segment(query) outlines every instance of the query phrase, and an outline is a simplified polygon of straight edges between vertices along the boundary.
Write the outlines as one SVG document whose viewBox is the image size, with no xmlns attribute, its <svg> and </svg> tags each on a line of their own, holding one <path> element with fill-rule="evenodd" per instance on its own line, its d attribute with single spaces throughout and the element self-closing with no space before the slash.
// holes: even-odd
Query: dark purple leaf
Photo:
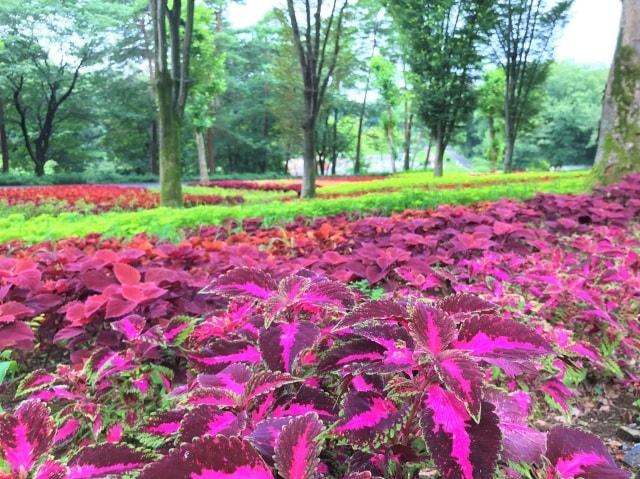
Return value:
<svg viewBox="0 0 640 479">
<path fill-rule="evenodd" d="M 315 414 L 311 413 L 293 419 L 284 427 L 276 442 L 275 460 L 277 470 L 284 479 L 316 479 L 317 471 L 321 449 L 321 443 L 319 436 L 323 430 L 323 425 Z"/>
<path fill-rule="evenodd" d="M 319 328 L 312 323 L 307 321 L 301 321 L 292 323 L 281 323 L 260 331 L 259 346 L 263 358 L 271 370 L 280 371 L 291 372 L 295 366 L 297 360 L 300 353 L 314 344 L 320 333 Z"/>
<path fill-rule="evenodd" d="M 84 448 L 69 461 L 69 479 L 83 479 L 102 478 L 114 476 L 120 476 L 125 473 L 134 471 L 140 469 L 150 462 L 150 458 L 144 453 L 125 445 L 107 444 L 103 444 Z"/>
</svg>

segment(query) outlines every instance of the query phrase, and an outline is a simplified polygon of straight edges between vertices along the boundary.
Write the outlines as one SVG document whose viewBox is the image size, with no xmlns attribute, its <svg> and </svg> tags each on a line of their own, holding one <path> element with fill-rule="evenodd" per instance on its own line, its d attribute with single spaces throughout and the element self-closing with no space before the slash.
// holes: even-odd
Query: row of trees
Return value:
<svg viewBox="0 0 640 479">
<path fill-rule="evenodd" d="M 362 171 L 368 151 L 387 151 L 393 170 L 400 161 L 405 170 L 424 160 L 415 157 L 419 150 L 434 148 L 434 173 L 442 175 L 446 146 L 453 144 L 472 153 L 481 134 L 489 138 L 486 154 L 491 169 L 501 164 L 506 172 L 522 166 L 528 155 L 550 156 L 568 136 L 557 133 L 563 117 L 547 99 L 562 100 L 553 84 L 558 68 L 550 64 L 554 35 L 566 19 L 571 0 L 288 0 L 284 9 L 275 10 L 256 26 L 240 32 L 225 22 L 226 0 L 91 0 L 82 4 L 49 0 L 7 0 L 0 5 L 0 139 L 4 171 L 31 163 L 37 175 L 42 175 L 51 159 L 63 171 L 114 169 L 126 173 L 160 172 L 164 205 L 180 205 L 183 171 L 205 178 L 218 171 L 286 171 L 289 159 L 301 154 L 304 158 L 303 197 L 315 195 L 315 174 L 335 173 L 339 157 L 351 156 L 355 173 Z M 636 0 L 625 0 L 624 32 L 611 76 L 625 74 L 625 80 L 609 80 L 609 104 L 600 137 L 608 137 L 609 147 L 600 149 L 599 156 L 635 158 L 632 153 L 622 154 L 615 144 L 632 144 L 635 107 L 615 105 L 635 102 L 635 59 L 632 30 Z M 593 143 L 591 120 L 577 119 L 565 128 L 575 130 L 575 143 Z M 554 119 L 554 127 L 543 128 L 547 119 Z M 565 157 L 577 150 L 567 147 Z"/>
</svg>

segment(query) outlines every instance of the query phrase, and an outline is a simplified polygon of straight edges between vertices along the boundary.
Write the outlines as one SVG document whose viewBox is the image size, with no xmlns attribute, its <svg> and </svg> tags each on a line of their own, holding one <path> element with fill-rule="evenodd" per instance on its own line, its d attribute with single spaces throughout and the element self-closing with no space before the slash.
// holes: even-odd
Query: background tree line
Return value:
<svg viewBox="0 0 640 479">
<path fill-rule="evenodd" d="M 175 179 L 167 191 L 167 204 L 178 197 L 181 176 L 206 178 L 223 173 L 286 173 L 293 159 L 304 158 L 305 196 L 313 196 L 316 175 L 371 171 L 370 160 L 380 157 L 390 171 L 431 167 L 438 176 L 446 169 L 469 168 L 481 171 L 522 169 L 591 164 L 596 154 L 601 98 L 606 81 L 606 69 L 552 62 L 554 41 L 567 18 L 571 0 L 291 0 L 250 28 L 238 30 L 228 21 L 227 0 L 90 0 L 83 3 L 47 0 L 7 0 L 0 5 L 0 138 L 4 172 L 67 172 L 159 174 Z M 452 150 L 465 161 L 450 160 Z"/>
</svg>

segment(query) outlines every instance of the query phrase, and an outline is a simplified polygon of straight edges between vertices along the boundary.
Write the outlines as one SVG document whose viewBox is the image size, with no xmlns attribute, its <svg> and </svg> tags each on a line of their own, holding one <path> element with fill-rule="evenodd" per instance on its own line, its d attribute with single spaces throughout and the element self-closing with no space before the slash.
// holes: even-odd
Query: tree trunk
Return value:
<svg viewBox="0 0 640 479">
<path fill-rule="evenodd" d="M 172 105 L 171 81 L 166 78 L 157 85 L 159 136 L 160 178 L 161 189 L 160 193 L 162 206 L 175 207 L 182 207 L 182 201 L 180 147 L 180 122 Z"/>
<path fill-rule="evenodd" d="M 205 138 L 203 133 L 201 130 L 197 130 L 195 134 L 196 143 L 198 160 L 199 170 L 199 178 L 200 182 L 205 182 L 209 181 L 209 177 L 207 165 Z"/>
<path fill-rule="evenodd" d="M 7 174 L 10 168 L 10 163 L 9 150 L 7 138 L 4 111 L 4 102 L 0 97 L 0 150 L 2 157 L 2 173 Z"/>
<path fill-rule="evenodd" d="M 303 164 L 303 176 L 301 198 L 314 198 L 316 187 L 315 183 L 316 173 L 315 146 L 315 133 L 314 122 L 309 121 L 304 125 L 303 132 L 304 141 Z"/>
<path fill-rule="evenodd" d="M 211 127 L 207 129 L 206 150 L 206 155 L 207 167 L 210 175 L 215 175 L 216 164 L 215 153 L 215 127 Z"/>
<path fill-rule="evenodd" d="M 505 141 L 504 164 L 504 173 L 510 173 L 514 171 L 513 160 L 515 145 L 516 140 L 515 135 L 512 130 L 508 127 L 506 122 L 505 127 Z"/>
<path fill-rule="evenodd" d="M 404 171 L 409 171 L 411 168 L 411 144 L 412 134 L 413 118 L 413 114 L 409 114 L 407 120 L 407 114 L 405 114 L 404 145 Z"/>
<path fill-rule="evenodd" d="M 366 110 L 367 98 L 369 89 L 371 72 L 371 68 L 369 68 L 366 83 L 363 102 L 362 101 L 359 117 L 358 128 L 356 146 L 356 156 L 354 166 L 354 174 L 359 174 L 361 170 L 361 160 L 362 142 L 363 126 Z"/>
<path fill-rule="evenodd" d="M 427 168 L 428 170 L 431 153 L 433 143 L 432 139 L 429 139 L 426 156 L 425 157 L 425 164 L 424 166 L 426 170 Z"/>
<path fill-rule="evenodd" d="M 490 169 L 491 173 L 495 173 L 497 168 L 498 151 L 497 146 L 497 139 L 495 125 L 495 120 L 493 115 L 488 115 L 488 127 L 490 143 L 489 148 L 489 157 Z"/>
<path fill-rule="evenodd" d="M 437 139 L 437 143 L 436 158 L 434 166 L 434 177 L 442 177 L 443 175 L 444 156 L 446 148 L 446 145 L 442 137 Z"/>
<path fill-rule="evenodd" d="M 391 170 L 395 175 L 396 171 L 397 151 L 396 149 L 394 136 L 394 132 L 392 128 L 386 128 L 387 141 L 389 146 L 390 153 L 391 159 Z"/>
<path fill-rule="evenodd" d="M 332 139 L 331 160 L 331 175 L 334 176 L 336 175 L 337 162 L 338 156 L 338 148 L 337 144 L 338 138 L 338 112 L 337 108 L 334 108 L 333 117 Z"/>
<path fill-rule="evenodd" d="M 598 146 L 595 162 L 595 172 L 601 182 L 608 183 L 618 180 L 629 172 L 640 170 L 640 0 L 623 0 L 623 6 L 617 47 L 613 63 L 610 70 L 604 97 L 602 115 L 600 125 Z"/>
<path fill-rule="evenodd" d="M 149 131 L 150 137 L 149 156 L 150 154 L 150 169 L 151 173 L 155 175 L 159 175 L 159 156 L 158 123 L 155 119 L 150 125 Z"/>
<path fill-rule="evenodd" d="M 41 177 L 44 176 L 45 172 L 44 167 L 44 163 L 38 162 L 34 164 L 36 165 L 35 166 L 34 171 L 37 177 Z"/>
</svg>

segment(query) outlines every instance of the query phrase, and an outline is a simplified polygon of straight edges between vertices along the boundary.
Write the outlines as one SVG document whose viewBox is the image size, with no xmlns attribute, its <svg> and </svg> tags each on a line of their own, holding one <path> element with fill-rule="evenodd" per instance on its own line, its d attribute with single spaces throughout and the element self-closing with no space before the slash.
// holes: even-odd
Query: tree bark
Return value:
<svg viewBox="0 0 640 479">
<path fill-rule="evenodd" d="M 155 175 L 159 175 L 159 149 L 158 128 L 158 124 L 157 120 L 150 123 L 149 130 L 149 136 L 150 140 L 149 145 L 149 149 L 150 169 L 151 173 Z"/>
<path fill-rule="evenodd" d="M 215 127 L 207 128 L 206 149 L 206 156 L 207 166 L 208 170 L 211 175 L 215 175 L 216 164 L 215 151 Z"/>
<path fill-rule="evenodd" d="M 602 115 L 600 125 L 598 146 L 595 162 L 595 173 L 604 184 L 618 180 L 629 172 L 640 170 L 640 0 L 623 0 L 623 6 L 617 47 L 613 63 L 611 67 L 603 101 Z"/>
<path fill-rule="evenodd" d="M 431 153 L 433 143 L 433 139 L 429 139 L 426 156 L 425 157 L 425 162 L 424 166 L 426 170 L 427 168 L 428 170 Z"/>
<path fill-rule="evenodd" d="M 408 113 L 408 108 L 404 107 L 406 111 L 405 116 L 404 141 L 404 171 L 409 171 L 411 168 L 411 143 L 412 137 L 413 115 Z"/>
<path fill-rule="evenodd" d="M 444 140 L 441 135 L 436 141 L 436 157 L 434 167 L 434 177 L 442 177 L 443 175 L 444 156 L 447 144 L 446 146 Z"/>
<path fill-rule="evenodd" d="M 180 154 L 180 123 L 175 111 L 172 106 L 172 82 L 166 78 L 159 81 L 157 85 L 157 90 L 159 117 L 159 143 L 160 189 L 161 205 L 169 207 L 182 207 L 181 167 Z"/>
<path fill-rule="evenodd" d="M 207 165 L 205 138 L 203 132 L 198 129 L 195 134 L 197 151 L 198 162 L 199 168 L 199 178 L 200 182 L 205 182 L 209 181 L 209 177 Z"/>
<path fill-rule="evenodd" d="M 515 147 L 516 137 L 516 131 L 514 127 L 510 121 L 505 120 L 505 141 L 504 164 L 504 172 L 509 173 L 513 172 L 513 160 Z"/>
<path fill-rule="evenodd" d="M 305 125 L 303 132 L 304 143 L 303 162 L 303 172 L 302 191 L 301 196 L 304 198 L 311 198 L 315 196 L 316 186 L 315 182 L 316 176 L 315 142 L 315 129 L 313 125 L 309 126 Z"/>
<path fill-rule="evenodd" d="M 495 120 L 493 115 L 488 115 L 488 127 L 490 144 L 489 147 L 489 157 L 490 169 L 491 173 L 495 173 L 497 168 L 498 151 L 497 146 L 497 140 L 495 124 Z"/>
<path fill-rule="evenodd" d="M 334 108 L 334 113 L 332 133 L 333 133 L 332 143 L 331 164 L 331 175 L 334 176 L 336 175 L 337 162 L 338 156 L 338 150 L 337 146 L 338 136 L 338 112 L 337 108 Z"/>
<path fill-rule="evenodd" d="M 4 109 L 4 101 L 0 97 L 0 150 L 2 157 L 2 173 L 9 173 L 10 166 L 10 162 L 8 142 L 7 138 L 5 118 Z"/>
<path fill-rule="evenodd" d="M 392 173 L 396 173 L 396 166 L 397 156 L 398 156 L 396 147 L 395 142 L 393 125 L 390 121 L 386 128 L 385 127 L 386 132 L 387 140 L 389 147 L 391 159 L 391 169 Z M 392 112 L 388 113 L 392 115 Z"/>
</svg>

